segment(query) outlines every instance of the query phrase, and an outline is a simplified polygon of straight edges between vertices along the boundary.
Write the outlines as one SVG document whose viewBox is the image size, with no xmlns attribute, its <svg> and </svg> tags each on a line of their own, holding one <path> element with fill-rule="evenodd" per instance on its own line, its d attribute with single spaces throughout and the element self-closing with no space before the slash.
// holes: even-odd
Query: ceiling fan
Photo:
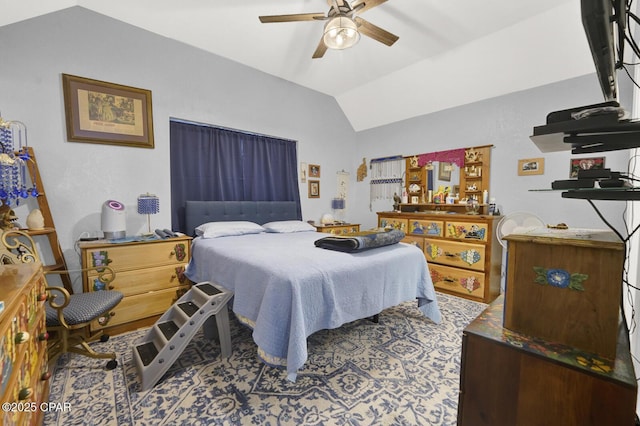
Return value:
<svg viewBox="0 0 640 426">
<path fill-rule="evenodd" d="M 327 0 L 330 8 L 326 15 L 322 13 L 310 13 L 281 15 L 259 16 L 261 23 L 269 23 L 324 20 L 328 21 L 325 25 L 322 37 L 312 57 L 314 59 L 322 57 L 328 48 L 335 49 L 344 49 L 352 46 L 357 43 L 361 34 L 369 37 L 388 46 L 393 45 L 399 37 L 363 19 L 358 15 L 387 1 L 388 0 L 355 0 L 350 3 L 345 0 Z"/>
</svg>

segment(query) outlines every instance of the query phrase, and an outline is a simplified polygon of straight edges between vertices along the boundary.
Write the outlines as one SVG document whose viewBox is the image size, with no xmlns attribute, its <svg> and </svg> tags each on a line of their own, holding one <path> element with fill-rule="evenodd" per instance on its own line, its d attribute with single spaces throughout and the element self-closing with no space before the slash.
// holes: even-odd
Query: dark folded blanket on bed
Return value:
<svg viewBox="0 0 640 426">
<path fill-rule="evenodd" d="M 391 230 L 389 231 L 368 231 L 355 233 L 341 236 L 339 235 L 322 238 L 314 242 L 315 246 L 326 249 L 347 252 L 356 252 L 389 245 L 395 244 L 401 241 L 405 236 L 404 232 L 399 230 Z"/>
</svg>

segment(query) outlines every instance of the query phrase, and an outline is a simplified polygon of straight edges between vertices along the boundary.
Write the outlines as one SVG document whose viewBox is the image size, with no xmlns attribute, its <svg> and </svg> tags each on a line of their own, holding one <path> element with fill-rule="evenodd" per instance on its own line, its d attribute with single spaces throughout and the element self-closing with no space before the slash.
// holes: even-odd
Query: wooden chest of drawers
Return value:
<svg viewBox="0 0 640 426">
<path fill-rule="evenodd" d="M 135 329 L 153 324 L 190 286 L 190 282 L 183 273 L 190 259 L 190 250 L 191 238 L 185 236 L 168 239 L 113 244 L 105 241 L 80 244 L 82 263 L 83 267 L 109 265 L 116 273 L 116 278 L 112 283 L 112 289 L 120 291 L 124 294 L 124 298 L 110 315 L 93 322 L 90 327 L 92 332 L 107 328 L 111 335 Z M 84 273 L 83 278 L 83 291 L 96 291 L 104 289 L 102 283 L 97 280 L 94 273 Z"/>
<path fill-rule="evenodd" d="M 359 232 L 360 230 L 360 224 L 340 224 L 338 225 L 314 225 L 319 233 L 320 232 L 334 234 L 345 234 Z"/>
<path fill-rule="evenodd" d="M 503 328 L 504 299 L 501 295 L 497 300 L 464 330 L 463 337 L 458 418 L 458 426 L 531 425 L 558 426 L 574 425 L 587 426 L 618 425 L 634 425 L 637 389 L 636 378 L 629 350 L 629 338 L 622 326 L 613 334 L 617 337 L 618 350 L 613 366 L 609 366 L 609 361 L 560 343 L 549 341 Z"/>
<path fill-rule="evenodd" d="M 8 426 L 13 425 L 40 425 L 44 414 L 41 404 L 48 402 L 49 388 L 49 378 L 47 353 L 45 304 L 46 294 L 46 282 L 39 263 L 17 265 L 0 265 L 0 299 L 5 303 L 5 308 L 0 314 L 0 402 L 2 406 L 0 413 L 0 424 Z"/>
<path fill-rule="evenodd" d="M 501 216 L 450 214 L 378 212 L 378 226 L 403 230 L 406 235 L 404 242 L 416 245 L 424 252 L 435 288 L 440 291 L 478 301 L 488 303 L 495 299 L 500 291 L 502 248 L 495 238 L 495 229 Z"/>
</svg>

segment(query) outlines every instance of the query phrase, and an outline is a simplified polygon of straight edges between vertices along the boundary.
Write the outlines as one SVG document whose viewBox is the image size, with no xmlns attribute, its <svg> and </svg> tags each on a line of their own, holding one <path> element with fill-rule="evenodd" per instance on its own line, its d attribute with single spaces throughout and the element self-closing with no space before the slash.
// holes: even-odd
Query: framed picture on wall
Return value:
<svg viewBox="0 0 640 426">
<path fill-rule="evenodd" d="M 518 160 L 518 175 L 539 175 L 544 174 L 544 158 L 531 158 L 529 159 L 524 159 Z"/>
<path fill-rule="evenodd" d="M 63 87 L 67 133 L 67 139 L 72 142 L 80 142 L 117 145 L 135 147 L 154 148 L 154 142 L 152 114 L 151 91 L 112 83 L 64 74 L 63 75 Z"/>
<path fill-rule="evenodd" d="M 308 197 L 311 198 L 319 198 L 320 196 L 320 181 L 314 180 L 309 180 L 308 183 Z"/>
<path fill-rule="evenodd" d="M 605 157 L 595 157 L 591 158 L 574 158 L 570 159 L 570 178 L 578 178 L 578 170 L 584 170 L 603 169 L 605 164 Z"/>
<path fill-rule="evenodd" d="M 452 163 L 448 162 L 444 162 L 440 161 L 439 164 L 438 175 L 438 179 L 442 181 L 450 181 L 451 177 Z"/>
<path fill-rule="evenodd" d="M 320 165 L 313 164 L 309 164 L 309 170 L 308 177 L 311 178 L 319 178 L 320 176 Z"/>
</svg>

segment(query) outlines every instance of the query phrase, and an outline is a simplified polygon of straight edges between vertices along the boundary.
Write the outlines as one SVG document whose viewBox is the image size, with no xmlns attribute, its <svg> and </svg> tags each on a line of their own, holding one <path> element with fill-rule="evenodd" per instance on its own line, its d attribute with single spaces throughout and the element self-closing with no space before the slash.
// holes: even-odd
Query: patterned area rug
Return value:
<svg viewBox="0 0 640 426">
<path fill-rule="evenodd" d="M 104 371 L 104 361 L 89 359 L 72 354 L 60 357 L 51 380 L 50 402 L 70 404 L 70 410 L 46 413 L 44 425 L 224 425 L 456 425 L 462 331 L 487 305 L 437 293 L 443 317 L 442 324 L 436 325 L 422 315 L 412 301 L 381 312 L 378 324 L 365 320 L 359 320 L 336 329 L 317 332 L 308 339 L 309 358 L 294 384 L 288 381 L 284 370 L 267 366 L 258 360 L 251 332 L 231 317 L 232 357 L 221 360 L 219 343 L 206 340 L 200 332 L 155 387 L 143 392 L 132 359 L 132 348 L 144 334 L 144 329 L 113 337 L 107 343 L 94 343 L 97 350 L 116 350 L 119 366 L 113 371 Z"/>
</svg>

